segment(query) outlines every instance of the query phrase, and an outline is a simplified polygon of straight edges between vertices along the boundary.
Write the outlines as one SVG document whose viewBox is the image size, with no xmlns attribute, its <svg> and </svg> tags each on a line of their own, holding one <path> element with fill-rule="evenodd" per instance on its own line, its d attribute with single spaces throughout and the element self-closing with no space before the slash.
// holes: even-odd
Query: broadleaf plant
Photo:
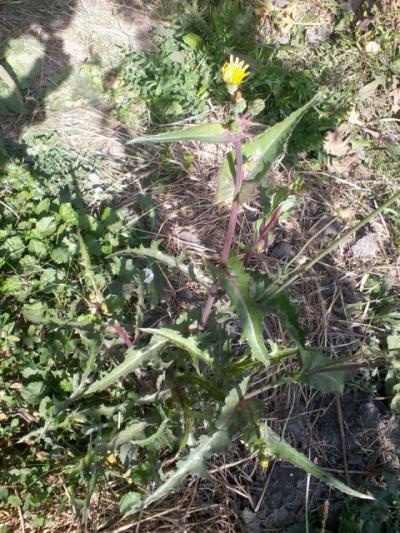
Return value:
<svg viewBox="0 0 400 533">
<path fill-rule="evenodd" d="M 207 264 L 212 280 L 198 268 L 194 269 L 183 262 L 183 258 L 175 259 L 158 250 L 142 248 L 125 252 L 162 263 L 198 280 L 208 291 L 208 297 L 200 319 L 197 314 L 172 327 L 144 328 L 141 332 L 168 340 L 169 344 L 189 352 L 193 358 L 192 363 L 198 376 L 194 378 L 179 372 L 182 359 L 175 360 L 170 368 L 177 368 L 171 391 L 182 411 L 185 429 L 179 450 L 186 448 L 193 423 L 188 406 L 191 402 L 186 394 L 184 384 L 197 384 L 204 400 L 212 396 L 218 405 L 220 398 L 212 384 L 205 379 L 209 365 L 220 385 L 233 385 L 243 371 L 251 371 L 248 376 L 232 389 L 224 407 L 211 425 L 213 431 L 201 435 L 186 457 L 177 464 L 176 469 L 156 490 L 139 503 L 136 499 L 129 513 L 145 508 L 178 487 L 185 477 L 190 474 L 207 478 L 206 461 L 213 454 L 227 450 L 231 442 L 233 428 L 238 429 L 236 422 L 242 418 L 241 430 L 255 433 L 264 442 L 265 452 L 288 461 L 332 486 L 352 496 L 370 499 L 370 496 L 354 490 L 309 461 L 305 455 L 296 450 L 265 425 L 258 423 L 255 414 L 256 405 L 251 401 L 260 391 L 247 393 L 252 376 L 260 368 L 266 368 L 286 357 L 297 355 L 298 370 L 283 377 L 271 386 L 286 383 L 306 383 L 325 392 L 341 392 L 343 385 L 344 374 L 340 363 L 332 365 L 329 360 L 317 351 L 304 347 L 305 335 L 299 326 L 295 309 L 286 294 L 279 290 L 279 281 L 246 271 L 246 267 L 257 250 L 263 236 L 273 228 L 283 211 L 282 205 L 271 202 L 273 209 L 264 227 L 259 228 L 259 238 L 250 249 L 243 260 L 232 251 L 238 214 L 241 204 L 250 200 L 252 192 L 263 182 L 270 167 L 283 152 L 295 127 L 311 107 L 317 103 L 317 96 L 282 121 L 251 139 L 250 131 L 253 125 L 246 116 L 241 116 L 247 104 L 238 88 L 248 76 L 248 65 L 232 57 L 222 68 L 222 75 L 228 91 L 233 97 L 231 114 L 224 124 L 206 124 L 134 139 L 129 143 L 170 142 L 193 140 L 202 142 L 231 143 L 234 149 L 226 157 L 218 180 L 216 201 L 231 203 L 231 210 L 224 243 L 218 266 Z M 280 350 L 272 339 L 268 350 L 264 337 L 264 318 L 267 312 L 277 313 L 295 346 Z M 234 361 L 229 337 L 223 324 L 233 315 L 241 322 L 242 339 L 249 346 L 240 361 Z M 215 301 L 223 294 L 229 299 L 230 307 L 224 320 L 224 312 L 220 307 L 214 308 Z M 207 365 L 200 366 L 200 360 Z"/>
</svg>

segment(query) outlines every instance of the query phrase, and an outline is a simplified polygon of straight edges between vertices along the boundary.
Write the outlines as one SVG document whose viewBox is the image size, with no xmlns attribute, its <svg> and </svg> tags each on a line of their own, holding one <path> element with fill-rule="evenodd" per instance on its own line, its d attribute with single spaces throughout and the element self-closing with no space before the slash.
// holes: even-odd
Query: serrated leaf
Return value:
<svg viewBox="0 0 400 533">
<path fill-rule="evenodd" d="M 126 144 L 151 143 L 159 143 L 183 141 L 195 141 L 209 143 L 230 143 L 234 138 L 233 133 L 221 124 L 213 123 L 208 123 L 183 129 L 152 135 L 140 137 L 131 140 Z"/>
<path fill-rule="evenodd" d="M 172 490 L 177 488 L 187 475 L 192 474 L 202 477 L 208 477 L 206 466 L 206 462 L 213 453 L 219 453 L 227 451 L 232 444 L 232 436 L 242 421 L 237 415 L 240 402 L 246 391 L 249 378 L 245 378 L 242 383 L 230 392 L 226 398 L 225 404 L 215 424 L 215 431 L 210 435 L 204 435 L 200 438 L 199 445 L 191 451 L 187 457 L 179 462 L 177 466 L 177 470 L 160 486 L 149 496 L 143 501 L 142 508 L 145 508 L 166 495 Z"/>
<path fill-rule="evenodd" d="M 47 247 L 45 243 L 37 239 L 31 239 L 28 245 L 28 250 L 29 252 L 34 254 L 38 257 L 44 258 L 47 254 Z"/>
<path fill-rule="evenodd" d="M 57 264 L 61 264 L 66 263 L 69 261 L 69 254 L 68 249 L 64 246 L 59 246 L 61 247 L 54 248 L 51 253 L 50 255 L 52 260 Z"/>
<path fill-rule="evenodd" d="M 117 255 L 133 255 L 135 256 L 153 259 L 165 264 L 171 268 L 176 268 L 189 277 L 207 288 L 211 286 L 212 282 L 210 278 L 206 275 L 196 266 L 184 264 L 182 258 L 169 255 L 164 253 L 158 249 L 157 244 L 154 240 L 150 248 L 149 248 L 142 245 L 138 248 L 131 249 L 120 253 Z"/>
<path fill-rule="evenodd" d="M 250 294 L 254 301 L 267 313 L 267 312 L 276 314 L 287 329 L 289 334 L 298 346 L 302 347 L 305 340 L 305 335 L 298 321 L 298 313 L 296 308 L 291 302 L 286 292 L 282 292 L 274 296 L 270 296 L 268 292 L 274 288 L 272 280 L 267 276 L 259 272 L 251 272 L 251 287 Z"/>
<path fill-rule="evenodd" d="M 110 372 L 90 385 L 83 395 L 86 396 L 106 389 L 136 369 L 144 364 L 158 353 L 161 348 L 167 344 L 167 339 L 160 339 L 153 342 L 141 349 L 137 349 L 131 348 L 128 350 L 124 361 Z"/>
<path fill-rule="evenodd" d="M 300 468 L 318 479 L 348 495 L 363 499 L 374 500 L 373 496 L 356 491 L 316 465 L 303 454 L 294 448 L 287 442 L 279 437 L 267 424 L 260 425 L 260 429 L 261 438 L 265 441 L 267 450 L 271 454 L 284 461 L 286 461 Z"/>
<path fill-rule="evenodd" d="M 241 202 L 247 202 L 253 190 L 261 181 L 265 176 L 267 171 L 276 158 L 283 150 L 295 127 L 305 113 L 315 102 L 314 98 L 284 119 L 250 141 L 243 144 L 243 165 L 244 179 L 241 191 L 239 196 Z M 234 195 L 235 172 L 235 155 L 231 151 L 226 157 L 218 179 L 216 197 L 216 202 L 223 202 L 232 203 Z"/>
<path fill-rule="evenodd" d="M 301 373 L 295 381 L 310 385 L 324 393 L 342 393 L 344 388 L 344 384 L 346 372 L 341 369 L 342 362 L 338 363 L 319 353 L 314 350 L 308 350 L 301 347 L 300 352 L 303 364 L 303 368 Z"/>
<path fill-rule="evenodd" d="M 172 343 L 189 352 L 193 357 L 193 363 L 198 374 L 200 374 L 199 367 L 199 360 L 201 360 L 205 363 L 210 366 L 212 361 L 208 351 L 200 349 L 197 342 L 196 338 L 192 336 L 190 337 L 185 337 L 177 331 L 172 329 L 166 328 L 155 329 L 151 328 L 142 328 L 141 331 L 163 337 Z"/>
<path fill-rule="evenodd" d="M 22 239 L 18 236 L 14 236 L 9 238 L 5 241 L 2 248 L 6 251 L 5 255 L 11 257 L 9 258 L 15 259 L 21 257 L 25 249 L 25 245 Z"/>
<path fill-rule="evenodd" d="M 139 492 L 130 491 L 122 496 L 119 502 L 119 508 L 120 512 L 124 515 L 132 513 L 140 507 L 141 500 L 141 496 Z"/>
<path fill-rule="evenodd" d="M 110 441 L 98 444 L 96 447 L 96 451 L 103 452 L 107 450 L 113 450 L 117 449 L 121 446 L 132 441 L 141 440 L 145 439 L 145 431 L 149 424 L 143 421 L 139 421 L 131 424 L 126 427 L 122 430 L 117 433 Z"/>
<path fill-rule="evenodd" d="M 250 292 L 250 286 L 251 280 L 249 274 L 246 273 L 242 264 L 235 256 L 231 255 L 228 262 L 227 269 L 221 270 L 220 275 L 221 283 L 231 299 L 232 305 L 237 313 L 241 321 L 243 329 L 243 336 L 249 344 L 253 358 L 261 362 L 266 366 L 269 366 L 269 355 L 265 345 L 262 332 L 263 326 L 264 313 L 262 309 L 255 304 Z"/>
</svg>

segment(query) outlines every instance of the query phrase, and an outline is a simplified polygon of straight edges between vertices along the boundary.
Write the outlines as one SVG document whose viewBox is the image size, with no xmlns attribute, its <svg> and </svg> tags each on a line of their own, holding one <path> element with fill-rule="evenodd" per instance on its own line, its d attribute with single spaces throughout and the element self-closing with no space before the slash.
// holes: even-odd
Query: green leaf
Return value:
<svg viewBox="0 0 400 533">
<path fill-rule="evenodd" d="M 193 126 L 185 129 L 172 131 L 159 134 L 145 136 L 136 138 L 131 140 L 126 144 L 149 143 L 158 143 L 184 141 L 196 141 L 208 143 L 228 143 L 234 141 L 234 136 L 232 132 L 220 124 L 214 123 L 209 123 Z"/>
<path fill-rule="evenodd" d="M 18 80 L 19 88 L 24 89 L 29 88 L 33 80 L 40 72 L 42 64 L 42 59 L 44 52 L 44 46 L 37 38 L 29 36 L 22 38 L 10 40 L 8 44 L 6 55 L 6 59 L 16 76 Z"/>
<path fill-rule="evenodd" d="M 153 259 L 162 263 L 163 263 L 171 268 L 176 268 L 189 277 L 207 288 L 211 286 L 212 282 L 210 278 L 205 274 L 196 266 L 184 264 L 181 257 L 175 257 L 164 253 L 159 250 L 157 244 L 154 240 L 150 248 L 141 245 L 139 248 L 130 249 L 125 252 L 118 252 L 118 255 L 131 255 Z"/>
<path fill-rule="evenodd" d="M 49 217 L 44 217 L 38 221 L 37 220 L 36 226 L 36 230 L 42 238 L 43 237 L 47 237 L 51 235 L 55 232 L 57 228 L 57 224 L 54 217 L 52 216 L 47 216 Z"/>
<path fill-rule="evenodd" d="M 70 203 L 64 203 L 60 205 L 59 210 L 59 214 L 62 220 L 68 224 L 72 226 L 77 226 L 79 221 L 78 215 L 77 214 Z"/>
<path fill-rule="evenodd" d="M 143 421 L 139 421 L 131 424 L 120 431 L 108 442 L 101 443 L 96 446 L 96 451 L 103 452 L 109 450 L 113 450 L 117 449 L 123 445 L 132 441 L 143 440 L 145 437 L 145 430 L 149 424 Z"/>
<path fill-rule="evenodd" d="M 141 328 L 141 331 L 151 334 L 158 335 L 167 339 L 172 343 L 189 352 L 193 357 L 193 363 L 196 369 L 197 373 L 200 373 L 199 368 L 199 360 L 201 360 L 205 363 L 210 366 L 212 362 L 210 354 L 206 351 L 199 348 L 196 338 L 192 336 L 190 337 L 185 337 L 177 331 L 172 329 L 166 328 L 155 329 L 151 328 Z"/>
<path fill-rule="evenodd" d="M 306 104 L 283 120 L 248 142 L 243 144 L 243 162 L 244 180 L 240 194 L 240 201 L 244 202 L 248 200 L 253 190 L 261 181 L 265 176 L 267 171 L 276 158 L 283 150 L 295 127 L 305 113 L 315 103 L 315 97 Z M 230 152 L 225 159 L 218 181 L 217 186 L 216 198 L 217 202 L 223 202 L 232 203 L 234 194 L 235 172 L 235 157 L 233 152 Z"/>
<path fill-rule="evenodd" d="M 0 64 L 0 97 L 5 103 L 8 108 L 16 113 L 25 113 L 26 109 L 23 98 L 18 86 L 13 77 L 9 73 L 4 66 Z"/>
<path fill-rule="evenodd" d="M 68 263 L 69 259 L 69 255 L 68 248 L 64 246 L 59 246 L 61 247 L 54 248 L 51 253 L 50 256 L 53 261 L 57 264 L 59 264 Z"/>
<path fill-rule="evenodd" d="M 21 390 L 21 395 L 27 403 L 32 404 L 36 404 L 40 399 L 45 389 L 45 385 L 43 381 L 33 381 L 25 385 Z"/>
<path fill-rule="evenodd" d="M 141 500 L 141 496 L 138 492 L 130 491 L 122 496 L 119 502 L 119 508 L 120 512 L 124 515 L 129 514 L 137 510 L 140 506 Z"/>
<path fill-rule="evenodd" d="M 209 478 L 206 467 L 206 462 L 212 454 L 224 452 L 228 450 L 232 444 L 232 436 L 244 422 L 238 414 L 238 409 L 246 391 L 249 378 L 245 378 L 242 383 L 230 392 L 226 398 L 224 406 L 215 424 L 215 431 L 210 435 L 204 435 L 199 439 L 199 444 L 196 448 L 192 449 L 188 456 L 179 462 L 176 471 L 168 477 L 166 481 L 144 500 L 142 507 L 145 508 L 166 495 L 172 490 L 177 488 L 187 475 L 192 474 L 205 478 Z"/>
<path fill-rule="evenodd" d="M 182 37 L 183 42 L 192 49 L 194 50 L 203 46 L 204 44 L 202 37 L 197 34 L 191 32 L 186 34 Z"/>
<path fill-rule="evenodd" d="M 31 239 L 28 245 L 28 251 L 34 254 L 38 257 L 44 258 L 47 254 L 47 247 L 45 243 L 41 241 L 36 239 Z"/>
<path fill-rule="evenodd" d="M 156 355 L 162 347 L 163 347 L 167 344 L 167 340 L 163 339 L 159 339 L 140 349 L 131 348 L 128 350 L 124 361 L 110 372 L 90 385 L 84 393 L 85 396 L 99 392 L 106 389 L 135 370 L 137 368 L 144 365 L 148 360 Z"/>
<path fill-rule="evenodd" d="M 29 304 L 25 304 L 23 307 L 23 316 L 26 321 L 36 324 L 41 324 L 47 322 L 46 314 L 47 308 L 45 304 L 39 301 Z"/>
<path fill-rule="evenodd" d="M 307 350 L 304 348 L 299 348 L 303 365 L 302 371 L 295 381 L 310 385 L 324 393 L 342 393 L 344 388 L 344 383 L 346 372 L 341 367 L 343 363 L 334 361 L 314 350 Z"/>
<path fill-rule="evenodd" d="M 6 240 L 3 246 L 3 247 L 6 251 L 6 255 L 9 255 L 9 257 L 15 259 L 21 257 L 24 251 L 25 247 L 25 245 L 22 239 L 18 236 L 13 236 Z"/>
<path fill-rule="evenodd" d="M 252 354 L 253 358 L 261 362 L 266 366 L 270 364 L 268 351 L 265 346 L 262 332 L 263 326 L 264 313 L 260 307 L 255 304 L 253 299 L 250 294 L 250 276 L 246 273 L 242 264 L 235 256 L 231 255 L 229 259 L 227 269 L 221 270 L 220 275 L 221 282 L 224 288 L 227 292 L 231 300 L 233 306 L 240 318 L 242 325 L 244 338 L 248 341 Z"/>
<path fill-rule="evenodd" d="M 7 277 L 4 282 L 0 287 L 0 292 L 5 295 L 8 296 L 14 295 L 20 293 L 24 291 L 24 285 L 22 279 L 17 275 L 13 275 Z"/>
<path fill-rule="evenodd" d="M 334 488 L 349 495 L 363 499 L 374 500 L 373 496 L 361 493 L 351 488 L 336 478 L 319 467 L 311 461 L 303 454 L 295 449 L 287 442 L 279 437 L 267 424 L 260 425 L 260 429 L 261 438 L 265 441 L 267 452 L 284 461 L 286 461 L 300 468 Z"/>
</svg>

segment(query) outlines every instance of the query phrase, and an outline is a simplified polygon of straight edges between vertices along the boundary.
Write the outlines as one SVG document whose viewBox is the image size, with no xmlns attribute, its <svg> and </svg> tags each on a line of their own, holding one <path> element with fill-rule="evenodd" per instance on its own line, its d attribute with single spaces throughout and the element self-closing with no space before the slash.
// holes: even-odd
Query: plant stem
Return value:
<svg viewBox="0 0 400 533">
<path fill-rule="evenodd" d="M 270 218 L 266 224 L 260 229 L 258 238 L 251 248 L 246 254 L 243 261 L 244 265 L 247 266 L 250 260 L 257 250 L 260 244 L 265 238 L 268 233 L 278 221 L 279 217 L 281 213 L 281 207 L 277 207 L 272 213 Z"/>
<path fill-rule="evenodd" d="M 238 196 L 242 185 L 243 177 L 243 164 L 241 140 L 240 138 L 234 141 L 234 145 L 236 157 L 236 167 L 235 186 L 234 197 L 232 205 L 227 229 L 225 237 L 223 249 L 220 256 L 219 263 L 220 268 L 225 268 L 227 265 L 234 237 L 239 210 L 239 203 Z M 208 297 L 199 325 L 199 329 L 204 329 L 207 323 L 217 295 L 219 286 L 219 280 L 216 279 L 211 288 Z"/>
</svg>

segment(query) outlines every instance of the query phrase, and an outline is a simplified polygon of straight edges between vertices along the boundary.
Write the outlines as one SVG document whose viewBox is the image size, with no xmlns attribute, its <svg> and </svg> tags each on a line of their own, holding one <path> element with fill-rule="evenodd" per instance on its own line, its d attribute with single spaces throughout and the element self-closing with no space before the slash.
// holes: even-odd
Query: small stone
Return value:
<svg viewBox="0 0 400 533">
<path fill-rule="evenodd" d="M 332 32 L 330 28 L 326 25 L 320 25 L 322 26 L 312 27 L 308 28 L 306 32 L 306 42 L 311 44 L 321 42 L 328 40 Z"/>
<path fill-rule="evenodd" d="M 352 253 L 354 257 L 358 257 L 360 258 L 367 259 L 374 258 L 378 254 L 380 250 L 376 233 L 369 233 L 358 240 L 351 248 Z"/>
<path fill-rule="evenodd" d="M 286 508 L 284 506 L 283 508 L 277 509 L 273 511 L 272 515 L 271 520 L 275 527 L 285 527 L 285 526 L 289 525 L 292 519 L 292 514 L 288 512 Z"/>
<path fill-rule="evenodd" d="M 273 257 L 280 260 L 288 258 L 292 253 L 292 248 L 288 243 L 284 242 L 279 242 L 273 249 L 271 255 Z"/>
</svg>

